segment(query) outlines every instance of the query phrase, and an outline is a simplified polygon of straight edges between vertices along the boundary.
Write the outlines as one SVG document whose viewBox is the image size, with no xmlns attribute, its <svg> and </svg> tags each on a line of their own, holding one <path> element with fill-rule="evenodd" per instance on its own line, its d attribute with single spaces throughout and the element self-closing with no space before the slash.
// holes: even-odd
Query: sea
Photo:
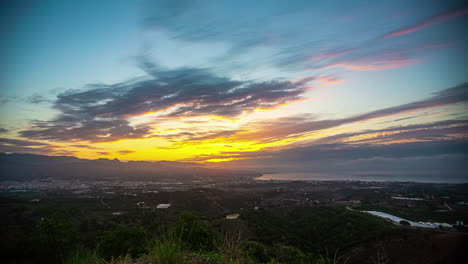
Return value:
<svg viewBox="0 0 468 264">
<path fill-rule="evenodd" d="M 344 175 L 327 174 L 307 173 L 266 173 L 261 176 L 254 179 L 259 180 L 276 180 L 291 181 L 295 180 L 310 181 L 363 181 L 386 182 L 410 182 L 433 183 L 468 183 L 468 177 L 445 175 L 440 175 L 436 176 L 432 175 L 412 175 L 408 176 L 402 175 Z"/>
</svg>

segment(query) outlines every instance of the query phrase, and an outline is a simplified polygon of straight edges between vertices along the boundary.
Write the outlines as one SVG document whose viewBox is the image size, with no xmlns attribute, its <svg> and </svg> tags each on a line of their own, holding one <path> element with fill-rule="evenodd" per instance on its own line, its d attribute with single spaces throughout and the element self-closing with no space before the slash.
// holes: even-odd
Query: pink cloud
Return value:
<svg viewBox="0 0 468 264">
<path fill-rule="evenodd" d="M 314 56 L 307 58 L 310 60 L 319 60 L 328 58 L 332 58 L 340 56 L 351 52 L 355 50 L 356 49 L 349 49 L 345 50 L 339 51 L 325 53 L 320 55 Z"/>
<path fill-rule="evenodd" d="M 337 84 L 342 82 L 343 81 L 335 77 L 329 76 L 321 76 L 317 77 L 313 76 L 315 77 L 307 77 L 291 81 L 292 84 L 301 85 L 305 85 L 303 86 L 307 88 L 305 89 L 313 89 L 317 87 L 313 86 L 307 85 L 308 83 L 314 81 L 319 81 L 321 84 L 322 85 L 326 86 L 327 85 Z"/>
<path fill-rule="evenodd" d="M 320 82 L 321 80 L 322 85 L 326 86 L 329 85 L 337 84 L 342 82 L 343 81 L 339 79 L 334 77 L 326 76 L 322 76 L 320 77 L 319 78 Z"/>
<path fill-rule="evenodd" d="M 460 10 L 449 12 L 443 13 L 435 16 L 419 23 L 387 34 L 386 34 L 380 38 L 384 38 L 382 39 L 396 37 L 408 34 L 422 29 L 435 24 L 438 24 L 455 17 L 464 15 L 468 14 L 468 9 L 462 9 L 464 10 Z"/>
<path fill-rule="evenodd" d="M 341 62 L 329 65 L 322 69 L 336 68 L 336 67 L 354 71 L 364 71 L 383 70 L 390 69 L 399 68 L 414 64 L 422 62 L 418 59 L 413 59 L 402 57 L 396 57 L 392 58 L 386 59 L 381 59 L 373 61 L 359 61 L 353 62 L 349 61 Z"/>
<path fill-rule="evenodd" d="M 304 85 L 317 79 L 315 76 L 311 76 L 313 77 L 309 77 L 301 78 L 296 80 L 292 80 L 291 83 L 293 84 L 300 85 Z"/>
</svg>

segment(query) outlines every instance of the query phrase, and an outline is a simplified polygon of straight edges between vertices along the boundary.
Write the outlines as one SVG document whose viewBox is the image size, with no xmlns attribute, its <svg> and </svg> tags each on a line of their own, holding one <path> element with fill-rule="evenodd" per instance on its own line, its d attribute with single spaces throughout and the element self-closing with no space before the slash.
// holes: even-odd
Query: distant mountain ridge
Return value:
<svg viewBox="0 0 468 264">
<path fill-rule="evenodd" d="M 13 153 L 9 154 L 4 153 L 0 153 L 0 181 L 11 180 L 23 181 L 27 180 L 48 178 L 67 179 L 98 180 L 146 181 L 179 181 L 194 180 L 207 177 L 221 179 L 225 177 L 242 176 L 257 176 L 260 174 L 254 172 L 220 169 L 214 169 L 208 168 L 201 164 L 188 162 L 162 161 L 134 161 L 122 162 L 117 159 L 105 159 L 101 158 L 96 160 L 82 159 L 71 156 L 48 156 L 42 155 Z"/>
</svg>

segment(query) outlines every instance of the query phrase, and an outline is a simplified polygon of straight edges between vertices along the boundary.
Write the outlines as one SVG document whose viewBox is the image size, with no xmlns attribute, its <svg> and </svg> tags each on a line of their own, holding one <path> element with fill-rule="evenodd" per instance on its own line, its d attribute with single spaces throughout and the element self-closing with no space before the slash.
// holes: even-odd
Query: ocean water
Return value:
<svg viewBox="0 0 468 264">
<path fill-rule="evenodd" d="M 452 176 L 443 175 L 437 176 L 430 175 L 430 176 L 417 175 L 405 176 L 395 175 L 397 176 L 389 175 L 349 175 L 349 176 L 329 174 L 305 173 L 268 173 L 256 178 L 256 180 L 284 180 L 289 181 L 294 180 L 315 181 L 313 180 L 328 181 L 372 181 L 383 182 L 387 181 L 404 182 L 438 183 L 468 183 L 468 177 Z"/>
</svg>

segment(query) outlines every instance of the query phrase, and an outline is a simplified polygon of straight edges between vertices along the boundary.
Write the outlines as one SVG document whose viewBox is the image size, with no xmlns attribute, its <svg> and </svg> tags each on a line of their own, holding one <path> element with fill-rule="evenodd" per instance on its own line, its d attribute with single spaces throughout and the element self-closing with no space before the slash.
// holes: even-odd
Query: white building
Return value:
<svg viewBox="0 0 468 264">
<path fill-rule="evenodd" d="M 158 204 L 156 208 L 159 209 L 166 209 L 170 207 L 172 205 L 170 204 Z"/>
<path fill-rule="evenodd" d="M 230 214 L 226 216 L 226 219 L 230 219 L 233 220 L 231 219 L 236 219 L 241 215 L 239 214 Z"/>
</svg>

